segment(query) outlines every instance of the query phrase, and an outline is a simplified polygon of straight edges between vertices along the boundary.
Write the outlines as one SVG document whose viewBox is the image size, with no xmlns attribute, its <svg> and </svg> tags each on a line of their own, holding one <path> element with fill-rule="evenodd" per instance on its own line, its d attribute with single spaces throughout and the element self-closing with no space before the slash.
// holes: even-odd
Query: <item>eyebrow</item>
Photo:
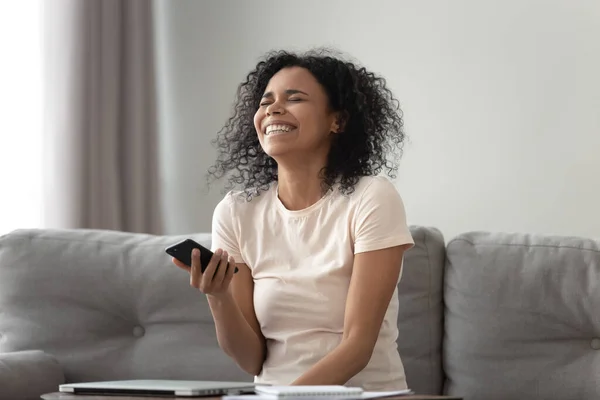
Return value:
<svg viewBox="0 0 600 400">
<path fill-rule="evenodd" d="M 289 89 L 284 92 L 288 95 L 298 94 L 302 94 L 308 96 L 308 94 L 302 91 L 295 89 Z M 270 98 L 274 96 L 273 92 L 267 92 L 261 97 L 264 98 Z"/>
</svg>

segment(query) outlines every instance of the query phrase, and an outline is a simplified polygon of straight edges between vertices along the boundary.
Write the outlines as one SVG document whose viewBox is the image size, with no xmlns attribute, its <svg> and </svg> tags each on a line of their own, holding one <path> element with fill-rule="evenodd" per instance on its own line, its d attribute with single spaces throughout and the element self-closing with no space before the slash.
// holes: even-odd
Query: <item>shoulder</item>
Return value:
<svg viewBox="0 0 600 400">
<path fill-rule="evenodd" d="M 377 250 L 398 245 L 414 243 L 407 222 L 406 213 L 403 201 L 396 187 L 386 176 L 374 176 L 362 178 L 356 187 L 360 194 L 353 220 L 353 228 L 355 243 L 355 253 Z"/>
<path fill-rule="evenodd" d="M 395 190 L 395 187 L 393 183 L 389 178 L 385 176 L 378 175 L 376 176 L 366 176 L 362 177 L 357 184 L 357 187 L 361 186 L 362 187 L 367 188 L 369 187 L 377 189 L 379 188 L 388 189 L 389 191 L 390 188 Z"/>
<path fill-rule="evenodd" d="M 225 195 L 217 204 L 214 212 L 215 216 L 223 214 L 230 214 L 235 204 L 235 199 L 240 196 L 240 192 L 229 191 Z"/>
<path fill-rule="evenodd" d="M 398 190 L 391 180 L 385 176 L 366 176 L 361 178 L 355 187 L 355 197 L 360 202 L 370 199 L 385 201 L 387 199 L 400 199 L 400 194 Z"/>
<path fill-rule="evenodd" d="M 395 219 L 399 217 L 405 218 L 405 209 L 404 202 L 397 188 L 391 180 L 385 176 L 367 176 L 362 178 L 355 187 L 356 192 L 355 203 L 356 211 L 359 217 L 372 218 L 375 214 L 379 215 L 383 218 Z"/>
<path fill-rule="evenodd" d="M 247 215 L 258 207 L 263 206 L 268 202 L 272 196 L 270 196 L 273 186 L 267 190 L 262 192 L 258 195 L 253 195 L 249 197 L 247 191 L 237 190 L 233 190 L 226 193 L 222 200 L 217 203 L 214 213 L 214 218 L 219 218 L 226 217 L 231 218 L 236 215 Z"/>
</svg>

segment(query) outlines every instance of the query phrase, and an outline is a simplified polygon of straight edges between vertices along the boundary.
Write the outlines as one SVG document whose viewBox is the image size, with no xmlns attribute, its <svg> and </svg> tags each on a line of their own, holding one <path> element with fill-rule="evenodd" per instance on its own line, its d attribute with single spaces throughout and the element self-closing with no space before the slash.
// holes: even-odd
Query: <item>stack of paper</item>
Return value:
<svg viewBox="0 0 600 400">
<path fill-rule="evenodd" d="M 224 400 L 263 400 L 286 399 L 284 400 L 315 398 L 331 400 L 334 399 L 353 400 L 374 399 L 387 397 L 409 395 L 414 393 L 409 389 L 396 391 L 378 392 L 373 392 L 365 391 L 359 387 L 348 387 L 340 385 L 323 385 L 301 386 L 260 386 L 256 386 L 254 395 L 247 395 L 225 396 L 221 398 Z"/>
<path fill-rule="evenodd" d="M 302 386 L 257 386 L 254 391 L 258 394 L 267 395 L 277 397 L 319 397 L 323 396 L 328 397 L 355 396 L 359 396 L 363 393 L 363 389 L 359 387 L 348 387 L 340 385 L 322 385 Z"/>
</svg>

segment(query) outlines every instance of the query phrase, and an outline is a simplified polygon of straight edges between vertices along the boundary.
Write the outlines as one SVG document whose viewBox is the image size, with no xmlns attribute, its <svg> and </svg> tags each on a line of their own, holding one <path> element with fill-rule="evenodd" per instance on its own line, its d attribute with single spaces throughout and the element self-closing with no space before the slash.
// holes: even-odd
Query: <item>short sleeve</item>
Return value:
<svg viewBox="0 0 600 400">
<path fill-rule="evenodd" d="M 238 236 L 234 225 L 233 210 L 233 202 L 231 193 L 229 193 L 216 205 L 213 215 L 212 224 L 211 249 L 213 252 L 220 248 L 226 251 L 230 256 L 234 257 L 236 263 L 244 263 L 241 254 Z"/>
<path fill-rule="evenodd" d="M 402 198 L 391 181 L 384 177 L 374 177 L 362 194 L 355 216 L 354 237 L 354 254 L 361 253 L 402 245 L 415 245 L 406 220 L 406 213 Z"/>
</svg>

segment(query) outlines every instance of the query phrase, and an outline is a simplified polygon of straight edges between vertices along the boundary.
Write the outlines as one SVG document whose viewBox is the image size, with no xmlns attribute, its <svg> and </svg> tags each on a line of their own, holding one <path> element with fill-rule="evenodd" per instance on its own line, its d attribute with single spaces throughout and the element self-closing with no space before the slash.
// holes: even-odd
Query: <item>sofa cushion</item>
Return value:
<svg viewBox="0 0 600 400">
<path fill-rule="evenodd" d="M 189 274 L 174 266 L 163 249 L 184 237 L 165 237 L 110 231 L 78 230 L 22 230 L 0 237 L 0 353 L 31 349 L 41 349 L 55 356 L 62 366 L 68 382 L 122 379 L 171 379 L 252 381 L 252 377 L 244 373 L 219 349 L 211 316 L 205 296 L 189 285 Z M 191 235 L 206 246 L 210 235 Z"/>
<path fill-rule="evenodd" d="M 55 358 L 39 349 L 19 352 L 0 353 L 0 399 L 21 400 L 28 400 L 39 399 L 42 394 L 57 391 L 59 385 L 65 382 L 65 378 L 61 367 Z"/>
<path fill-rule="evenodd" d="M 465 399 L 510 400 L 524 399 L 567 400 L 600 398 L 600 282 L 600 242 L 588 239 L 514 234 L 496 234 L 475 232 L 461 235 L 450 242 L 447 248 L 447 265 L 445 279 L 445 304 L 444 368 L 447 376 L 446 389 L 450 394 L 462 395 Z"/>
<path fill-rule="evenodd" d="M 402 278 L 398 287 L 399 299 L 399 312 L 398 319 L 399 335 L 397 341 L 398 347 L 405 369 L 408 386 L 417 393 L 430 394 L 441 394 L 443 387 L 442 355 L 443 307 L 443 297 L 442 288 L 445 257 L 445 244 L 444 239 L 440 231 L 434 228 L 411 226 L 410 230 L 416 245 L 406 252 L 403 268 Z"/>
</svg>

